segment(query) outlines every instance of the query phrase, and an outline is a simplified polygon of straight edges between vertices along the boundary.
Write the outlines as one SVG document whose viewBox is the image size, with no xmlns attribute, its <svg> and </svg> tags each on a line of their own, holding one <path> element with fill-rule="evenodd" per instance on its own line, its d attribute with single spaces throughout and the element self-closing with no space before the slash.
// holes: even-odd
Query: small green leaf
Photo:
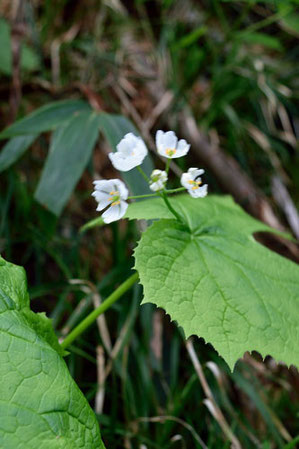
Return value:
<svg viewBox="0 0 299 449">
<path fill-rule="evenodd" d="M 24 153 L 31 145 L 36 138 L 36 135 L 27 135 L 25 136 L 19 136 L 11 139 L 3 148 L 0 154 L 0 173 L 8 168 L 21 157 Z"/>
<path fill-rule="evenodd" d="M 259 32 L 251 32 L 243 31 L 245 32 L 240 32 L 236 34 L 237 39 L 238 39 L 248 44 L 254 44 L 259 45 L 275 50 L 282 51 L 283 47 L 280 41 L 276 38 L 267 34 Z"/>
<path fill-rule="evenodd" d="M 282 448 L 284 449 L 295 449 L 297 445 L 299 442 L 299 435 L 297 436 L 291 441 Z"/>
<path fill-rule="evenodd" d="M 82 174 L 90 158 L 98 136 L 99 130 L 99 116 L 94 112 L 87 111 L 76 115 L 64 126 L 57 129 L 53 134 L 49 153 L 35 195 L 35 199 L 55 214 L 59 215 L 70 196 L 74 188 Z"/>
<path fill-rule="evenodd" d="M 53 347 L 54 337 L 58 343 L 52 328 L 52 334 L 49 338 L 49 321 L 45 316 L 41 317 L 30 311 L 25 274 L 23 269 L 7 262 L 0 257 L 0 414 L 0 448 L 10 449 L 104 449 L 96 418 L 83 395 L 71 377 L 64 361 Z"/>
<path fill-rule="evenodd" d="M 282 18 L 281 22 L 282 26 L 285 30 L 291 34 L 292 34 L 297 37 L 299 36 L 299 14 L 295 11 L 291 13 Z"/>
<path fill-rule="evenodd" d="M 163 219 L 153 224 L 142 236 L 135 253 L 136 265 L 144 291 L 143 303 L 152 302 L 165 309 L 168 314 L 182 326 L 187 336 L 195 334 L 211 343 L 232 369 L 237 360 L 247 351 L 259 351 L 263 357 L 269 355 L 287 364 L 299 364 L 299 347 L 297 318 L 299 314 L 299 270 L 297 265 L 264 247 L 254 240 L 252 233 L 270 228 L 249 216 L 228 197 L 216 197 L 211 195 L 203 199 L 194 199 L 184 195 L 172 199 L 171 203 L 184 219 L 187 225 L 182 225 L 173 220 Z M 127 212 L 128 218 L 172 218 L 169 212 L 162 204 L 160 199 L 131 204 Z"/>
<path fill-rule="evenodd" d="M 81 233 L 83 233 L 95 227 L 99 227 L 105 225 L 105 224 L 102 217 L 100 216 L 89 221 L 82 226 L 79 231 Z"/>
<path fill-rule="evenodd" d="M 22 135 L 34 134 L 38 135 L 42 132 L 54 129 L 71 119 L 73 115 L 83 111 L 87 111 L 91 109 L 87 103 L 79 100 L 64 100 L 50 103 L 36 110 L 24 118 L 17 121 L 0 133 L 0 139 L 4 139 Z"/>
<path fill-rule="evenodd" d="M 9 25 L 4 19 L 0 19 L 0 71 L 6 75 L 11 75 L 12 69 L 12 61 L 11 30 Z M 23 44 L 21 50 L 21 68 L 26 71 L 30 72 L 38 69 L 40 65 L 40 61 L 38 56 L 36 52 L 25 44 Z"/>
<path fill-rule="evenodd" d="M 197 42 L 199 38 L 206 34 L 208 30 L 207 26 L 201 25 L 195 29 L 191 32 L 182 37 L 175 45 L 175 48 L 184 48 L 189 46 Z"/>
</svg>

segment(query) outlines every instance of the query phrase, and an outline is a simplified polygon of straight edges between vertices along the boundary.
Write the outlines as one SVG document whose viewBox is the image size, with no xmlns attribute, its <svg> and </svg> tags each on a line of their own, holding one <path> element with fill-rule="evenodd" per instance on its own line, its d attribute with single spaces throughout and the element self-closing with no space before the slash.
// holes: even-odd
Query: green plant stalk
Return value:
<svg viewBox="0 0 299 449">
<path fill-rule="evenodd" d="M 166 190 L 165 191 L 166 194 L 178 193 L 181 192 L 186 191 L 186 188 L 184 187 L 180 187 L 178 188 Z"/>
<path fill-rule="evenodd" d="M 146 181 L 148 184 L 150 181 L 149 177 L 148 177 L 140 166 L 137 166 L 137 169 Z"/>
<path fill-rule="evenodd" d="M 65 349 L 79 336 L 86 330 L 96 321 L 97 317 L 106 311 L 115 302 L 125 293 L 131 288 L 138 279 L 138 273 L 136 272 L 131 276 L 118 287 L 99 307 L 94 310 L 83 320 L 68 334 L 61 344 L 61 348 Z"/>
<path fill-rule="evenodd" d="M 166 164 L 165 170 L 168 176 L 171 160 L 172 159 L 167 159 Z"/>
<path fill-rule="evenodd" d="M 286 7 L 284 11 L 281 11 L 274 14 L 258 22 L 252 24 L 243 30 L 244 34 L 247 33 L 251 32 L 256 31 L 269 25 L 281 19 L 287 15 L 292 11 L 292 7 L 288 6 L 290 7 Z"/>
<path fill-rule="evenodd" d="M 130 196 L 126 199 L 130 200 L 133 199 L 148 198 L 151 197 L 155 197 L 158 195 L 155 193 L 151 194 L 147 194 L 141 195 Z"/>
<path fill-rule="evenodd" d="M 180 216 L 171 205 L 169 201 L 165 192 L 161 192 L 161 196 L 163 199 L 166 205 L 170 211 L 176 218 L 180 223 L 183 223 L 183 221 L 181 217 Z"/>
<path fill-rule="evenodd" d="M 127 198 L 128 200 L 135 199 L 139 199 L 153 197 L 162 196 L 158 194 L 160 193 L 155 193 L 151 194 L 146 194 L 142 195 L 130 196 Z M 186 188 L 184 187 L 179 188 L 166 190 L 163 191 L 167 194 L 178 193 L 184 191 L 186 191 Z"/>
</svg>

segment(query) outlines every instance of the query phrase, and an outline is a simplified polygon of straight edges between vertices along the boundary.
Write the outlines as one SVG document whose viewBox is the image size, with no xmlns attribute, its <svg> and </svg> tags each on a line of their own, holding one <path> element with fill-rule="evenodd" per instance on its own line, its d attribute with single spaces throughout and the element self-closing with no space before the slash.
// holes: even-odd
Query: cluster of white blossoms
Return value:
<svg viewBox="0 0 299 449">
<path fill-rule="evenodd" d="M 127 199 L 130 199 L 128 190 L 124 183 L 118 179 L 94 181 L 95 190 L 92 194 L 98 203 L 97 212 L 107 208 L 102 216 L 104 223 L 110 223 L 118 220 L 124 216 L 128 206 Z M 117 151 L 108 155 L 112 164 L 117 170 L 126 172 L 131 170 L 136 167 L 142 172 L 140 166 L 148 153 L 147 147 L 141 138 L 136 136 L 132 133 L 127 133 L 117 146 Z M 157 152 L 168 160 L 185 156 L 188 152 L 191 146 L 183 139 L 179 140 L 173 131 L 164 132 L 160 130 L 156 134 L 156 142 Z M 205 171 L 197 168 L 190 168 L 187 172 L 182 174 L 181 179 L 181 184 L 193 198 L 204 198 L 207 194 L 207 185 L 202 185 L 201 176 Z M 167 193 L 166 186 L 168 176 L 169 160 L 165 170 L 161 170 L 155 169 L 148 180 L 150 189 L 157 194 L 164 198 Z M 180 188 L 170 192 L 185 190 Z"/>
</svg>

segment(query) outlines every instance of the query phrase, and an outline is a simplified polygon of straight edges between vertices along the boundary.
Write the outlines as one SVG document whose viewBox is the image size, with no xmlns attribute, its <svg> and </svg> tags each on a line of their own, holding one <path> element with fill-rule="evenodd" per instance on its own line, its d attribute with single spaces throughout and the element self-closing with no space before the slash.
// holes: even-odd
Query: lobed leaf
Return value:
<svg viewBox="0 0 299 449">
<path fill-rule="evenodd" d="M 299 270 L 297 265 L 266 248 L 254 240 L 252 234 L 257 231 L 271 229 L 248 215 L 228 197 L 211 196 L 198 200 L 184 195 L 171 200 L 172 205 L 187 223 L 183 225 L 172 219 L 171 215 L 160 200 L 152 200 L 130 205 L 127 212 L 128 218 L 163 219 L 153 224 L 143 235 L 135 251 L 136 266 L 144 289 L 144 298 L 143 303 L 152 302 L 165 309 L 167 313 L 183 327 L 187 337 L 194 334 L 211 343 L 232 369 L 239 358 L 243 356 L 244 352 L 256 350 L 264 357 L 268 355 L 287 364 L 299 364 L 299 331 L 297 319 L 299 312 Z"/>
</svg>

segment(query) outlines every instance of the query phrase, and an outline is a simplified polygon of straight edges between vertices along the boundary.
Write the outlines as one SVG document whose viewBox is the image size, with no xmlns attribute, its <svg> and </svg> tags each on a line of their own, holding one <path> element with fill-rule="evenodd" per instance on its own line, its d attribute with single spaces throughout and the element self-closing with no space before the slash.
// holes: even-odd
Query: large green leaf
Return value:
<svg viewBox="0 0 299 449">
<path fill-rule="evenodd" d="M 117 115 L 102 113 L 100 116 L 100 123 L 101 129 L 113 150 L 116 151 L 116 146 L 124 136 L 127 133 L 131 132 L 138 136 L 139 134 L 133 124 L 125 117 Z M 130 188 L 130 190 L 134 195 L 149 193 L 149 186 L 137 169 L 134 169 L 128 172 L 122 172 L 121 175 L 124 180 Z M 150 156 L 148 155 L 141 166 L 144 172 L 149 176 L 154 168 Z"/>
<path fill-rule="evenodd" d="M 53 134 L 49 152 L 37 190 L 34 198 L 55 214 L 59 215 L 70 196 L 89 160 L 98 137 L 99 129 L 99 122 L 100 118 L 98 114 L 94 112 L 87 111 L 76 115 L 64 126 L 57 129 Z"/>
<path fill-rule="evenodd" d="M 83 395 L 71 377 L 64 361 L 55 349 L 58 343 L 53 330 L 48 319 L 30 311 L 24 269 L 6 262 L 0 256 L 0 416 L 0 448 L 9 449 L 104 449 L 96 418 Z"/>
<path fill-rule="evenodd" d="M 20 136 L 13 138 L 9 141 L 6 144 L 3 148 L 0 154 L 0 172 L 1 172 L 8 168 L 21 157 L 24 153 L 31 145 L 36 138 L 36 135 L 26 135 L 24 136 Z"/>
<path fill-rule="evenodd" d="M 22 135 L 34 134 L 38 135 L 42 132 L 54 129 L 71 119 L 73 115 L 83 111 L 89 111 L 90 107 L 86 102 L 78 100 L 64 100 L 50 103 L 36 110 L 24 118 L 17 121 L 0 133 L 0 139 L 4 139 Z"/>
<path fill-rule="evenodd" d="M 164 218 L 151 226 L 142 236 L 135 253 L 136 265 L 144 291 L 144 303 L 151 302 L 165 309 L 168 314 L 182 326 L 187 336 L 194 334 L 204 338 L 207 342 L 211 343 L 232 369 L 238 358 L 242 357 L 245 351 L 259 350 L 263 357 L 269 355 L 287 364 L 299 364 L 299 332 L 298 328 L 299 304 L 299 270 L 297 265 L 273 252 L 256 242 L 252 234 L 257 231 L 270 229 L 248 215 L 228 197 L 209 196 L 203 199 L 194 199 L 189 196 L 184 195 L 170 200 L 173 206 L 185 221 L 185 226 L 172 219 L 171 214 L 160 199 L 131 204 L 126 215 L 130 218 L 147 219 Z"/>
</svg>

